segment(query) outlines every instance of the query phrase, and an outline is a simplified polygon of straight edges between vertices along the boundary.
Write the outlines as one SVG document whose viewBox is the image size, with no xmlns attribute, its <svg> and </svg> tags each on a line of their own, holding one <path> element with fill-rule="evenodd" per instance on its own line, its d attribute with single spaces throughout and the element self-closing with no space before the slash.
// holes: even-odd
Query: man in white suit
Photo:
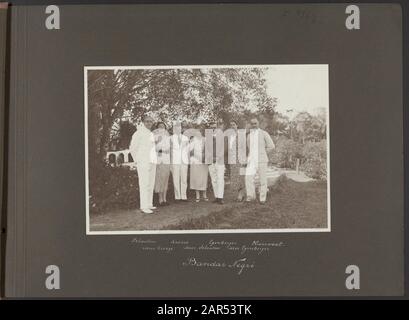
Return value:
<svg viewBox="0 0 409 320">
<path fill-rule="evenodd" d="M 267 179 L 268 155 L 275 147 L 273 140 L 267 132 L 259 128 L 259 123 L 258 119 L 254 118 L 250 122 L 251 126 L 250 133 L 247 138 L 247 145 L 249 148 L 248 161 L 247 165 L 245 182 L 247 194 L 247 201 L 252 201 L 256 199 L 254 177 L 257 172 L 259 176 L 260 186 L 259 195 L 261 204 L 265 204 L 267 192 Z"/>
<path fill-rule="evenodd" d="M 157 158 L 156 154 L 154 136 L 151 130 L 153 124 L 153 120 L 150 116 L 145 116 L 142 121 L 142 124 L 138 126 L 137 130 L 132 137 L 129 149 L 133 158 L 136 163 L 139 183 L 140 201 L 140 209 L 143 213 L 152 214 L 154 209 L 157 209 L 153 205 L 153 194 L 155 178 Z"/>
<path fill-rule="evenodd" d="M 170 139 L 171 153 L 171 168 L 172 178 L 174 186 L 174 190 L 175 200 L 178 201 L 187 202 L 187 178 L 189 159 L 189 138 L 182 133 L 183 129 L 182 123 L 175 123 L 173 127 L 173 134 Z"/>
<path fill-rule="evenodd" d="M 209 129 L 212 134 L 206 137 L 207 150 L 211 150 L 213 151 L 206 155 L 207 161 L 209 164 L 209 173 L 215 198 L 213 202 L 219 204 L 224 204 L 223 198 L 224 196 L 224 189 L 225 183 L 224 179 L 225 169 L 225 165 L 228 160 L 227 154 L 228 150 L 228 143 L 227 138 L 224 134 L 223 127 L 223 123 L 220 119 L 218 122 L 211 122 L 209 128 Z"/>
</svg>

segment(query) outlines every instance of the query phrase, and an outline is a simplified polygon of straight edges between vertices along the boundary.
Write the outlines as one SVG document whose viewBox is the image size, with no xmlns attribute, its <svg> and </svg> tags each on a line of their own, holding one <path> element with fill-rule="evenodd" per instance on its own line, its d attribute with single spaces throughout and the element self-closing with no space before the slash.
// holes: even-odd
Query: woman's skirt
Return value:
<svg viewBox="0 0 409 320">
<path fill-rule="evenodd" d="M 190 167 L 190 189 L 195 190 L 203 191 L 207 190 L 208 180 L 208 175 L 209 173 L 207 164 L 191 164 Z"/>
<path fill-rule="evenodd" d="M 157 164 L 156 169 L 155 181 L 154 190 L 155 193 L 163 193 L 166 189 L 167 191 L 170 172 L 170 165 L 168 164 Z"/>
</svg>

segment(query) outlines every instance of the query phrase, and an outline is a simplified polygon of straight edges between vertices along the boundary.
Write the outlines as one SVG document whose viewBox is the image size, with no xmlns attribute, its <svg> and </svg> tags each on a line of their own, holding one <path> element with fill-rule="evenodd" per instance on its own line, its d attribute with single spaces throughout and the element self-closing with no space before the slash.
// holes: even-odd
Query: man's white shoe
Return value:
<svg viewBox="0 0 409 320">
<path fill-rule="evenodd" d="M 142 212 L 146 214 L 151 214 L 154 212 L 152 210 L 148 209 L 141 209 Z"/>
<path fill-rule="evenodd" d="M 154 210 L 158 208 L 154 206 L 153 206 L 148 209 Z"/>
</svg>

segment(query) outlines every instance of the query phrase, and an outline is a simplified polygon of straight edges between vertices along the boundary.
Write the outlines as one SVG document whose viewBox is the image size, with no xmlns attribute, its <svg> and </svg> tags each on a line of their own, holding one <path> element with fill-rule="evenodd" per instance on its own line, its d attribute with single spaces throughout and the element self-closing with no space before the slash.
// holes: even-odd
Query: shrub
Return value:
<svg viewBox="0 0 409 320">
<path fill-rule="evenodd" d="M 301 164 L 300 169 L 308 176 L 315 179 L 326 180 L 327 178 L 327 149 L 326 140 L 323 140 L 319 142 L 307 142 L 303 147 L 302 154 L 303 158 Z"/>
<path fill-rule="evenodd" d="M 90 213 L 101 213 L 106 212 L 112 209 L 116 209 L 121 208 L 125 209 L 136 208 L 139 206 L 139 191 L 137 174 L 135 170 L 131 170 L 127 167 L 120 167 L 101 166 L 97 167 L 93 167 L 90 171 L 89 190 L 89 197 Z"/>
<path fill-rule="evenodd" d="M 290 168 L 295 169 L 295 159 L 301 157 L 301 144 L 284 136 L 277 137 L 275 144 L 275 149 L 271 156 L 271 162 L 275 165 L 282 168 Z"/>
</svg>

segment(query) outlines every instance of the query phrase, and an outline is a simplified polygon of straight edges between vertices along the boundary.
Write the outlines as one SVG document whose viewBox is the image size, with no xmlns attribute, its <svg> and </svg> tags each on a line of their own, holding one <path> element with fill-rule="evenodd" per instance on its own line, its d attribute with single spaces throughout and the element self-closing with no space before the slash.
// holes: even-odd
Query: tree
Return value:
<svg viewBox="0 0 409 320">
<path fill-rule="evenodd" d="M 101 164 L 104 163 L 106 153 L 113 141 L 123 146 L 124 140 L 118 143 L 118 127 L 126 120 L 135 125 L 139 122 L 143 114 L 150 113 L 158 120 L 166 121 L 169 126 L 172 120 L 189 120 L 190 122 L 207 121 L 218 118 L 223 118 L 226 122 L 235 114 L 241 114 L 265 111 L 273 116 L 276 101 L 267 95 L 263 68 L 204 68 L 200 69 L 149 69 L 127 70 L 88 70 L 88 85 L 89 149 L 90 157 Z"/>
<path fill-rule="evenodd" d="M 140 117 L 147 110 L 156 108 L 152 100 L 164 98 L 163 96 L 167 96 L 181 94 L 172 90 L 168 85 L 162 88 L 161 84 L 167 84 L 172 83 L 172 74 L 161 70 L 92 70 L 88 71 L 88 94 L 89 138 L 89 151 L 94 160 L 103 164 L 112 136 L 112 131 L 114 124 L 121 120 L 127 110 L 134 119 Z M 147 91 L 155 87 L 158 91 L 156 95 L 147 96 Z"/>
<path fill-rule="evenodd" d="M 296 158 L 301 158 L 302 154 L 301 153 L 302 147 L 300 143 L 293 140 L 285 136 L 279 136 L 275 142 L 275 151 L 272 155 L 272 162 L 279 167 L 286 168 L 295 168 L 295 162 Z"/>
<path fill-rule="evenodd" d="M 295 138 L 304 144 L 308 141 L 319 141 L 325 139 L 326 133 L 326 120 L 320 116 L 314 116 L 307 112 L 299 112 L 292 122 L 293 128 L 295 131 Z"/>
<path fill-rule="evenodd" d="M 290 121 L 288 117 L 283 115 L 280 113 L 275 113 L 271 121 L 271 131 L 270 133 L 274 136 L 284 136 L 288 138 L 291 138 L 290 125 Z"/>
<path fill-rule="evenodd" d="M 112 139 L 114 143 L 115 150 L 121 150 L 126 149 L 129 147 L 132 136 L 135 131 L 136 131 L 136 127 L 129 121 L 120 121 L 117 127 L 117 130 L 113 132 L 114 137 Z"/>
</svg>

